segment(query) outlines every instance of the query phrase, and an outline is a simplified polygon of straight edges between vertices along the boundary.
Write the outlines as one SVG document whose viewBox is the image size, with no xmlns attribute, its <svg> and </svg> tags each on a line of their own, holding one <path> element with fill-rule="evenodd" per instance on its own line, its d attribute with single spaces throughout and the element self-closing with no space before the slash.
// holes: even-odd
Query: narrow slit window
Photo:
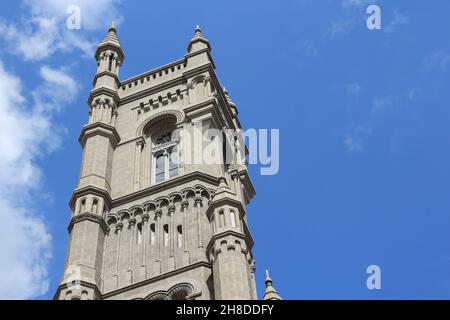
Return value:
<svg viewBox="0 0 450 320">
<path fill-rule="evenodd" d="M 92 213 L 96 214 L 98 209 L 98 201 L 99 200 L 95 199 L 93 201 L 92 209 Z"/>
<path fill-rule="evenodd" d="M 182 247 L 183 237 L 183 230 L 181 225 L 180 224 L 177 228 L 177 247 L 180 248 Z"/>
<path fill-rule="evenodd" d="M 143 234 L 142 223 L 138 223 L 137 226 L 137 244 L 141 244 L 142 242 Z"/>
<path fill-rule="evenodd" d="M 231 224 L 234 229 L 237 226 L 236 221 L 236 215 L 234 211 L 230 211 Z"/>
<path fill-rule="evenodd" d="M 222 210 L 219 214 L 219 219 L 220 227 L 224 227 L 225 225 L 225 218 L 224 213 Z"/>
<path fill-rule="evenodd" d="M 155 231 L 155 225 L 154 223 L 150 225 L 150 244 L 153 245 L 155 244 L 155 238 L 156 240 Z"/>
<path fill-rule="evenodd" d="M 84 213 L 85 211 L 86 203 L 86 199 L 82 199 L 80 205 L 80 209 L 79 213 Z"/>
<path fill-rule="evenodd" d="M 163 237 L 164 243 L 163 241 L 164 247 L 167 247 L 169 244 L 169 225 L 167 224 L 165 224 L 163 228 L 164 238 Z"/>
</svg>

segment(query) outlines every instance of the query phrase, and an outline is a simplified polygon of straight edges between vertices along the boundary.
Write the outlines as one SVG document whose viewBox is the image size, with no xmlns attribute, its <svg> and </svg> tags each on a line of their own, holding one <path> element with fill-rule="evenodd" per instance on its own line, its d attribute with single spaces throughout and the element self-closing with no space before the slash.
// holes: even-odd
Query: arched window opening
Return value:
<svg viewBox="0 0 450 320">
<path fill-rule="evenodd" d="M 142 223 L 138 223 L 137 226 L 137 244 L 141 244 L 142 242 L 143 234 Z"/>
<path fill-rule="evenodd" d="M 108 71 L 112 71 L 113 56 L 112 53 L 109 57 L 108 62 Z"/>
<path fill-rule="evenodd" d="M 182 227 L 180 224 L 177 228 L 177 248 L 181 248 L 182 246 L 183 236 L 183 232 Z"/>
<path fill-rule="evenodd" d="M 167 247 L 169 243 L 169 225 L 167 224 L 166 223 L 163 227 L 163 231 L 164 235 L 163 242 L 164 247 Z"/>
<path fill-rule="evenodd" d="M 93 202 L 92 208 L 92 212 L 93 214 L 97 214 L 98 206 L 98 199 L 94 199 Z"/>
<path fill-rule="evenodd" d="M 155 238 L 156 240 L 155 231 L 155 224 L 153 224 L 155 223 L 151 224 L 150 229 L 150 243 L 151 245 L 155 245 Z"/>
<path fill-rule="evenodd" d="M 234 211 L 230 211 L 231 224 L 234 229 L 237 226 L 236 221 L 236 215 Z"/>
<path fill-rule="evenodd" d="M 225 226 L 225 218 L 224 213 L 225 212 L 221 211 L 219 213 L 219 223 L 220 225 L 218 226 L 223 227 Z"/>
<path fill-rule="evenodd" d="M 171 300 L 187 300 L 187 298 L 189 294 L 187 290 L 179 290 L 175 292 L 171 295 Z"/>
<path fill-rule="evenodd" d="M 86 199 L 82 199 L 80 203 L 80 208 L 79 213 L 81 214 L 85 212 L 86 208 Z"/>
</svg>

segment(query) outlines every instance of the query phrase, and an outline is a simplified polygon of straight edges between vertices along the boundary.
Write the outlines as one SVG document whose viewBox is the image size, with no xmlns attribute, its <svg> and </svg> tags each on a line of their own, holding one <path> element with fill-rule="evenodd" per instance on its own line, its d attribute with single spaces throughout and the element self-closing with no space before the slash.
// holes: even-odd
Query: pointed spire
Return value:
<svg viewBox="0 0 450 320">
<path fill-rule="evenodd" d="M 194 35 L 191 40 L 188 47 L 188 52 L 191 53 L 191 52 L 200 50 L 206 48 L 210 51 L 211 51 L 211 47 L 208 40 L 203 34 L 201 29 L 199 25 L 196 25 Z"/>
<path fill-rule="evenodd" d="M 99 46 L 110 44 L 119 47 L 121 46 L 119 40 L 117 36 L 117 30 L 115 22 L 113 21 L 110 28 L 108 30 L 108 34 Z"/>
<path fill-rule="evenodd" d="M 266 270 L 266 280 L 265 278 L 266 290 L 263 299 L 264 300 L 282 300 L 281 296 L 279 295 L 277 291 L 272 285 L 273 285 L 273 281 L 270 276 L 268 270 Z"/>
<path fill-rule="evenodd" d="M 96 58 L 98 59 L 100 53 L 109 49 L 118 53 L 120 57 L 120 60 L 123 61 L 125 56 L 123 50 L 122 50 L 120 42 L 117 36 L 117 29 L 115 21 L 112 21 L 112 23 L 109 29 L 108 28 L 108 33 L 104 39 L 98 46 L 96 52 Z"/>
</svg>

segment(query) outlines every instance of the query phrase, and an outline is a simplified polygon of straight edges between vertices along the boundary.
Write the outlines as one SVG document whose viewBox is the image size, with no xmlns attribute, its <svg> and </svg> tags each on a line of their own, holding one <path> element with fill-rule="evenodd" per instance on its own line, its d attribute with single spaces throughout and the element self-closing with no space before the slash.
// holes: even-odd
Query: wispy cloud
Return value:
<svg viewBox="0 0 450 320">
<path fill-rule="evenodd" d="M 401 27 L 409 24 L 409 20 L 406 16 L 402 14 L 396 9 L 397 10 L 394 10 L 392 15 L 386 19 L 387 23 L 385 27 L 383 28 L 385 33 L 391 33 L 396 31 Z"/>
<path fill-rule="evenodd" d="M 401 97 L 394 95 L 379 96 L 374 98 L 373 99 L 370 105 L 370 112 L 365 122 L 362 124 L 357 125 L 353 132 L 349 133 L 344 136 L 344 141 L 347 151 L 352 153 L 356 152 L 360 152 L 364 150 L 366 140 L 373 134 L 373 128 L 376 122 L 381 117 L 386 114 L 388 114 L 400 106 L 402 101 L 406 99 L 411 100 L 413 94 L 410 90 L 407 95 Z"/>
<path fill-rule="evenodd" d="M 0 271 L 2 275 L 0 279 L 0 299 L 27 299 L 42 295 L 47 292 L 49 284 L 48 265 L 51 255 L 52 239 L 45 220 L 40 211 L 37 194 L 45 196 L 46 192 L 43 185 L 44 175 L 37 161 L 59 147 L 61 143 L 61 132 L 65 130 L 55 121 L 55 114 L 74 101 L 79 90 L 77 82 L 69 75 L 70 70 L 42 65 L 38 69 L 41 82 L 37 88 L 24 90 L 24 84 L 19 75 L 12 74 L 0 60 L 0 170 L 0 216 L 3 226 L 0 236 Z M 97 42 L 89 39 L 89 31 L 104 27 L 112 20 L 120 17 L 116 6 L 121 0 L 22 0 L 22 15 L 14 21 L 0 20 L 0 38 L 8 48 L 8 52 L 23 58 L 25 65 L 30 61 L 37 62 L 49 58 L 53 58 L 56 53 L 66 53 L 77 49 L 86 54 L 91 54 Z M 70 30 L 66 28 L 67 11 L 68 5 L 78 5 L 81 10 L 81 30 Z M 23 92 L 30 92 L 26 96 Z"/>
<path fill-rule="evenodd" d="M 348 152 L 354 153 L 355 152 L 359 152 L 364 150 L 364 143 L 366 138 L 372 134 L 372 130 L 369 126 L 365 125 L 360 125 L 359 124 L 352 134 L 349 134 L 345 135 L 344 142 Z"/>
<path fill-rule="evenodd" d="M 440 49 L 436 49 L 428 55 L 427 55 L 423 61 L 422 66 L 422 71 L 442 71 L 447 69 L 450 65 L 450 50 Z"/>
<path fill-rule="evenodd" d="M 80 50 L 84 55 L 88 56 L 92 55 L 96 45 L 96 41 L 89 39 L 88 31 L 106 27 L 104 23 L 109 23 L 113 20 L 122 20 L 116 6 L 121 0 L 98 0 L 94 1 L 80 0 L 23 0 L 25 10 L 19 22 L 13 22 L 0 20 L 0 37 L 4 39 L 9 50 L 21 56 L 26 60 L 32 61 L 36 61 L 44 59 L 59 51 L 65 51 Z M 75 5 L 79 6 L 81 15 L 81 30 L 68 30 L 66 22 L 69 16 L 67 10 L 70 5 Z"/>
<path fill-rule="evenodd" d="M 56 126 L 52 121 L 54 113 L 63 105 L 72 101 L 77 92 L 77 88 L 74 81 L 60 70 L 56 70 L 47 66 L 41 67 L 42 84 L 33 92 L 31 100 L 26 98 L 22 92 L 22 82 L 18 77 L 8 72 L 0 60 L 0 140 L 0 208 L 0 216 L 3 226 L 0 236 L 0 251 L 2 255 L 0 262 L 0 271 L 3 275 L 0 279 L 0 299 L 25 299 L 37 296 L 47 292 L 49 283 L 47 268 L 48 262 L 51 256 L 51 238 L 44 219 L 34 205 L 35 199 L 30 196 L 41 192 L 42 173 L 35 161 L 48 152 L 57 148 L 60 141 Z M 63 94 L 54 94 L 54 92 L 68 93 L 63 98 Z"/>
<path fill-rule="evenodd" d="M 362 29 L 366 29 L 366 20 L 369 16 L 366 11 L 366 8 L 370 5 L 380 5 L 378 1 L 374 0 L 342 0 L 341 5 L 340 18 L 332 21 L 328 31 L 332 38 L 347 34 L 359 26 Z M 381 8 L 381 12 L 382 28 L 385 33 L 393 33 L 405 25 L 409 24 L 409 20 L 407 16 L 403 14 L 397 9 L 389 9 L 384 4 Z"/>
</svg>

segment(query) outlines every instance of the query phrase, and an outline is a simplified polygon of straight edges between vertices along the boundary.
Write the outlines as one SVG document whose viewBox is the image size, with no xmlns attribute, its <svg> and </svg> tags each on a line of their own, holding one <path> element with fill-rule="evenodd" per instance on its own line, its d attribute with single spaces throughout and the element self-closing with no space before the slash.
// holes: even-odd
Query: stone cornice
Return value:
<svg viewBox="0 0 450 320">
<path fill-rule="evenodd" d="M 120 141 L 120 137 L 115 128 L 108 124 L 101 122 L 96 122 L 91 124 L 84 126 L 80 135 L 79 141 L 83 148 L 84 148 L 87 139 L 92 136 L 98 134 L 106 137 L 110 139 L 110 141 L 114 149 Z"/>
<path fill-rule="evenodd" d="M 149 76 L 151 76 L 165 70 L 179 65 L 187 62 L 188 61 L 184 58 L 178 60 L 162 66 L 132 77 L 124 80 L 121 83 L 121 85 L 126 85 L 133 82 Z"/>
<path fill-rule="evenodd" d="M 216 68 L 215 64 L 210 51 L 208 48 L 204 48 L 190 53 L 187 53 L 185 56 L 186 61 L 187 59 L 203 53 L 206 53 L 210 62 L 214 69 Z"/>
<path fill-rule="evenodd" d="M 88 98 L 87 103 L 90 106 L 96 97 L 103 94 L 108 96 L 112 98 L 117 107 L 118 106 L 119 106 L 120 99 L 117 90 L 103 86 L 97 88 L 95 88 L 91 91 Z"/>
<path fill-rule="evenodd" d="M 183 75 L 186 78 L 190 78 L 194 77 L 199 74 L 206 72 L 213 74 L 215 73 L 214 68 L 214 64 L 209 61 L 202 64 L 196 65 L 191 66 L 184 70 Z"/>
<path fill-rule="evenodd" d="M 212 268 L 211 264 L 205 261 L 201 261 L 192 264 L 160 275 L 140 282 L 135 284 L 130 285 L 104 294 L 101 298 L 106 299 L 112 297 L 121 293 L 129 291 L 161 280 L 167 278 L 172 277 L 175 275 L 200 267 Z"/>
<path fill-rule="evenodd" d="M 244 233 L 233 231 L 235 230 L 227 230 L 220 233 L 213 235 L 210 240 L 205 251 L 209 253 L 213 248 L 216 241 L 216 240 L 227 237 L 228 236 L 233 236 L 241 239 L 245 241 L 246 244 L 248 249 L 247 251 L 249 252 L 252 250 L 254 243 L 252 238 L 249 232 Z M 245 230 L 248 231 L 248 229 Z"/>
<path fill-rule="evenodd" d="M 217 103 L 216 99 L 212 98 L 190 106 L 184 109 L 187 118 L 194 119 L 197 115 L 201 115 L 207 113 L 205 112 L 210 111 L 215 121 L 223 128 L 226 124 L 223 118 L 220 113 L 218 104 Z"/>
<path fill-rule="evenodd" d="M 136 101 L 153 94 L 181 84 L 185 84 L 188 77 L 193 77 L 198 74 L 206 72 L 214 73 L 214 66 L 209 62 L 201 65 L 194 66 L 183 71 L 183 73 L 175 77 L 170 78 L 165 81 L 152 86 L 134 93 L 120 97 L 120 103 L 125 104 Z M 119 88 L 130 83 L 134 81 L 138 81 L 143 76 L 139 76 L 130 79 L 120 83 Z M 217 79 L 216 75 L 214 78 Z"/>
<path fill-rule="evenodd" d="M 169 190 L 175 187 L 191 181 L 198 180 L 217 186 L 219 182 L 218 183 L 218 178 L 202 172 L 198 171 L 192 172 L 155 185 L 149 187 L 121 197 L 113 199 L 112 204 L 113 207 L 128 203 L 135 200 L 141 199 L 166 190 Z"/>
<path fill-rule="evenodd" d="M 186 80 L 183 75 L 180 75 L 164 82 L 158 84 L 154 86 L 149 87 L 146 89 L 127 95 L 120 97 L 120 104 L 126 104 L 131 102 L 136 101 L 153 94 L 181 84 L 185 84 Z M 120 85 L 123 86 L 123 83 Z"/>
<path fill-rule="evenodd" d="M 95 87 L 97 79 L 102 76 L 109 76 L 115 79 L 118 87 L 120 86 L 120 80 L 118 76 L 114 73 L 110 71 L 106 70 L 96 74 L 92 82 L 93 86 Z"/>
<path fill-rule="evenodd" d="M 102 294 L 97 285 L 81 280 L 80 281 L 76 283 L 82 287 L 93 289 L 95 293 L 96 298 L 98 299 L 102 299 Z M 53 300 L 58 300 L 58 297 L 62 289 L 67 288 L 67 283 L 63 283 L 65 284 L 60 284 L 53 298 Z"/>
<path fill-rule="evenodd" d="M 108 227 L 102 216 L 97 215 L 90 213 L 82 213 L 84 214 L 79 214 L 74 216 L 71 220 L 68 227 L 69 234 L 70 234 L 75 224 L 76 224 L 83 221 L 90 221 L 99 224 L 104 232 L 106 234 L 108 230 Z"/>
<path fill-rule="evenodd" d="M 207 217 L 210 218 L 210 216 L 214 210 L 218 207 L 222 205 L 230 205 L 236 207 L 242 214 L 243 217 L 247 214 L 243 205 L 240 201 L 230 198 L 224 198 L 226 197 L 216 200 L 215 201 L 213 197 L 213 200 L 211 201 L 206 213 Z"/>
<path fill-rule="evenodd" d="M 92 186 L 89 186 L 81 188 L 75 190 L 69 202 L 69 207 L 73 210 L 74 210 L 76 199 L 83 196 L 90 194 L 95 195 L 101 197 L 105 200 L 105 205 L 109 208 L 111 208 L 112 202 L 110 195 L 106 190 Z"/>
<path fill-rule="evenodd" d="M 96 60 L 99 60 L 99 55 L 100 57 L 101 52 L 108 50 L 108 49 L 115 52 L 119 55 L 119 59 L 122 61 L 126 60 L 125 59 L 125 55 L 123 49 L 119 46 L 108 43 L 100 43 L 97 48 L 95 54 L 95 55 Z"/>
</svg>

